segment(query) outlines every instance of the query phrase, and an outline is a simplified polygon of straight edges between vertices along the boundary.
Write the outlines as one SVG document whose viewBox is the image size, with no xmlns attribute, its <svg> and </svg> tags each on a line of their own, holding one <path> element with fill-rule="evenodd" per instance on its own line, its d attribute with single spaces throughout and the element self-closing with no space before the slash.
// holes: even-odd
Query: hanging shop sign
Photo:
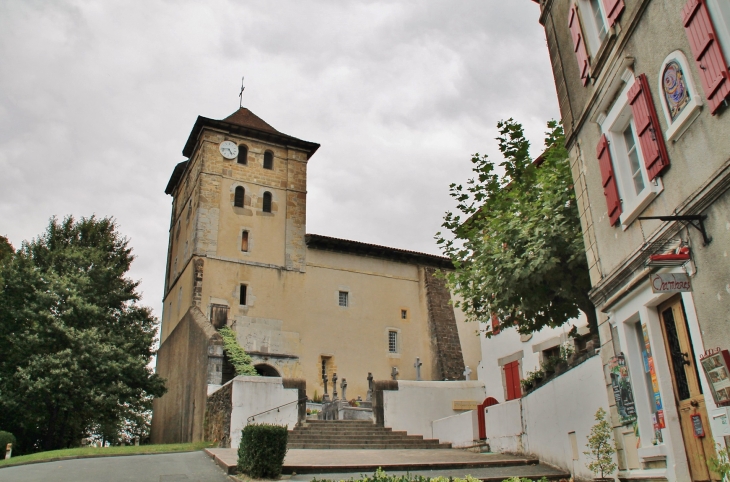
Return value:
<svg viewBox="0 0 730 482">
<path fill-rule="evenodd" d="M 693 429 L 693 433 L 696 438 L 700 438 L 705 437 L 705 433 L 702 421 L 701 415 L 697 414 L 693 414 L 695 415 L 691 415 L 691 420 Z"/>
<path fill-rule="evenodd" d="M 620 354 L 610 359 L 609 366 L 611 381 L 615 400 L 620 420 L 622 425 L 627 425 L 637 420 L 636 410 L 633 393 L 629 377 L 627 365 L 623 354 Z"/>
<path fill-rule="evenodd" d="M 700 357 L 700 361 L 711 389 L 715 403 L 719 406 L 730 406 L 730 353 L 726 350 L 716 348 L 708 350 Z"/>
<path fill-rule="evenodd" d="M 650 282 L 653 293 L 668 293 L 691 292 L 692 290 L 690 277 L 685 273 L 655 273 L 650 275 Z"/>
</svg>

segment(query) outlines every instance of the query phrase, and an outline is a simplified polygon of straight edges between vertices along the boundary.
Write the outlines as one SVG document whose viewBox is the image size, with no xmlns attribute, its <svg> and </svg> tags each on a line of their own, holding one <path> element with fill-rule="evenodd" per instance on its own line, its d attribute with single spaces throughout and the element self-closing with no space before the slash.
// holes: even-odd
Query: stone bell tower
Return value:
<svg viewBox="0 0 730 482">
<path fill-rule="evenodd" d="M 198 116 L 183 150 L 183 155 L 188 159 L 175 167 L 165 192 L 173 197 L 168 253 L 161 341 L 165 339 L 191 306 L 196 306 L 218 326 L 235 319 L 237 315 L 246 316 L 263 294 L 270 295 L 273 273 L 304 273 L 306 261 L 305 231 L 306 227 L 306 176 L 307 162 L 320 145 L 282 134 L 246 108 L 241 108 L 221 121 Z"/>
</svg>

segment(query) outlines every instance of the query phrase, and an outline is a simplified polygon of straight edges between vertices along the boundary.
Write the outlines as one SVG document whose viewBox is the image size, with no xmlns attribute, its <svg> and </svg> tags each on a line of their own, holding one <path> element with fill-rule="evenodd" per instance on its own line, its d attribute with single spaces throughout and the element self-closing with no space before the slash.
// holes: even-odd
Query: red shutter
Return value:
<svg viewBox="0 0 730 482">
<path fill-rule="evenodd" d="M 514 399 L 514 388 L 512 380 L 513 362 L 504 365 L 505 378 L 505 382 L 507 391 L 507 395 L 506 400 L 509 401 Z"/>
<path fill-rule="evenodd" d="M 669 166 L 669 159 L 655 108 L 651 96 L 648 80 L 645 74 L 641 74 L 629 90 L 628 99 L 631 106 L 641 149 L 649 180 L 653 180 Z"/>
<path fill-rule="evenodd" d="M 577 7 L 573 6 L 570 11 L 569 18 L 569 26 L 571 33 L 574 49 L 578 62 L 581 80 L 584 86 L 587 84 L 589 76 L 588 77 L 589 64 L 587 51 L 578 16 Z"/>
<path fill-rule="evenodd" d="M 513 400 L 521 397 L 521 389 L 519 373 L 519 361 L 513 361 L 503 366 L 505 373 L 505 380 L 507 391 L 507 401 Z"/>
<path fill-rule="evenodd" d="M 499 319 L 498 319 L 496 314 L 492 314 L 491 320 L 492 326 L 492 331 L 493 335 L 499 334 L 501 330 L 500 329 L 499 325 L 500 325 Z"/>
<path fill-rule="evenodd" d="M 606 200 L 611 225 L 615 225 L 619 220 L 622 210 L 610 152 L 607 139 L 604 133 L 600 140 L 597 149 L 597 156 L 602 177 L 602 183 Z"/>
<path fill-rule="evenodd" d="M 625 7 L 624 0 L 603 0 L 603 4 L 608 18 L 609 27 L 613 27 L 623 11 Z"/>
<path fill-rule="evenodd" d="M 689 0 L 682 10 L 682 19 L 698 69 L 711 112 L 714 115 L 721 104 L 730 94 L 730 71 L 717 37 L 714 27 L 704 0 Z"/>
</svg>

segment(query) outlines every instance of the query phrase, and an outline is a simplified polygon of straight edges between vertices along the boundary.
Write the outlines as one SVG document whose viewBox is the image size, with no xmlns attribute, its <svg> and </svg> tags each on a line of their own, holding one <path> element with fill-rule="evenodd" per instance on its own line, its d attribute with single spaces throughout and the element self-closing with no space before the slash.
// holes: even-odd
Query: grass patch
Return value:
<svg viewBox="0 0 730 482">
<path fill-rule="evenodd" d="M 102 448 L 92 447 L 74 448 L 42 452 L 14 457 L 8 460 L 0 460 L 0 468 L 31 463 L 44 462 L 74 458 L 98 457 L 105 456 L 150 454 L 176 452 L 185 452 L 196 451 L 213 446 L 212 442 L 199 442 L 195 443 L 173 444 L 144 445 L 136 446 L 118 446 Z"/>
</svg>

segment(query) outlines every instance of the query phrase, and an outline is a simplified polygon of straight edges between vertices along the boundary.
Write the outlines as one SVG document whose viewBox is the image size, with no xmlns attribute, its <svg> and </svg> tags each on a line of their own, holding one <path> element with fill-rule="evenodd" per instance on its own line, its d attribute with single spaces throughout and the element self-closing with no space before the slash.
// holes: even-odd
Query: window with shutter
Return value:
<svg viewBox="0 0 730 482">
<path fill-rule="evenodd" d="M 657 115 L 651 95 L 647 78 L 645 74 L 641 74 L 628 92 L 628 101 L 631 106 L 636 128 L 636 133 L 639 138 L 641 149 L 649 180 L 653 180 L 669 166 L 669 159 Z"/>
<path fill-rule="evenodd" d="M 624 0 L 603 0 L 603 3 L 607 18 L 609 27 L 613 27 L 622 13 L 625 8 Z"/>
<path fill-rule="evenodd" d="M 607 139 L 605 133 L 600 140 L 597 149 L 597 156 L 601 172 L 604 194 L 607 204 L 608 213 L 611 225 L 616 225 L 622 212 L 618 189 Z"/>
<path fill-rule="evenodd" d="M 498 318 L 496 314 L 492 314 L 491 321 L 492 329 L 492 333 L 495 335 L 499 333 L 500 333 L 500 323 Z"/>
<path fill-rule="evenodd" d="M 589 78 L 589 68 L 588 55 L 584 37 L 582 32 L 577 9 L 575 5 L 571 7 L 569 15 L 569 21 L 568 23 L 573 43 L 574 50 L 578 63 L 580 75 L 583 85 L 586 86 Z"/>
<path fill-rule="evenodd" d="M 682 19 L 697 66 L 707 100 L 712 114 L 716 113 L 720 106 L 730 95 L 730 71 L 721 47 L 717 41 L 718 37 L 704 0 L 689 0 L 682 10 Z"/>
<path fill-rule="evenodd" d="M 519 361 L 513 361 L 503 366 L 505 377 L 506 392 L 507 392 L 506 400 L 508 401 L 516 399 L 521 397 L 521 389 L 519 371 Z"/>
</svg>

